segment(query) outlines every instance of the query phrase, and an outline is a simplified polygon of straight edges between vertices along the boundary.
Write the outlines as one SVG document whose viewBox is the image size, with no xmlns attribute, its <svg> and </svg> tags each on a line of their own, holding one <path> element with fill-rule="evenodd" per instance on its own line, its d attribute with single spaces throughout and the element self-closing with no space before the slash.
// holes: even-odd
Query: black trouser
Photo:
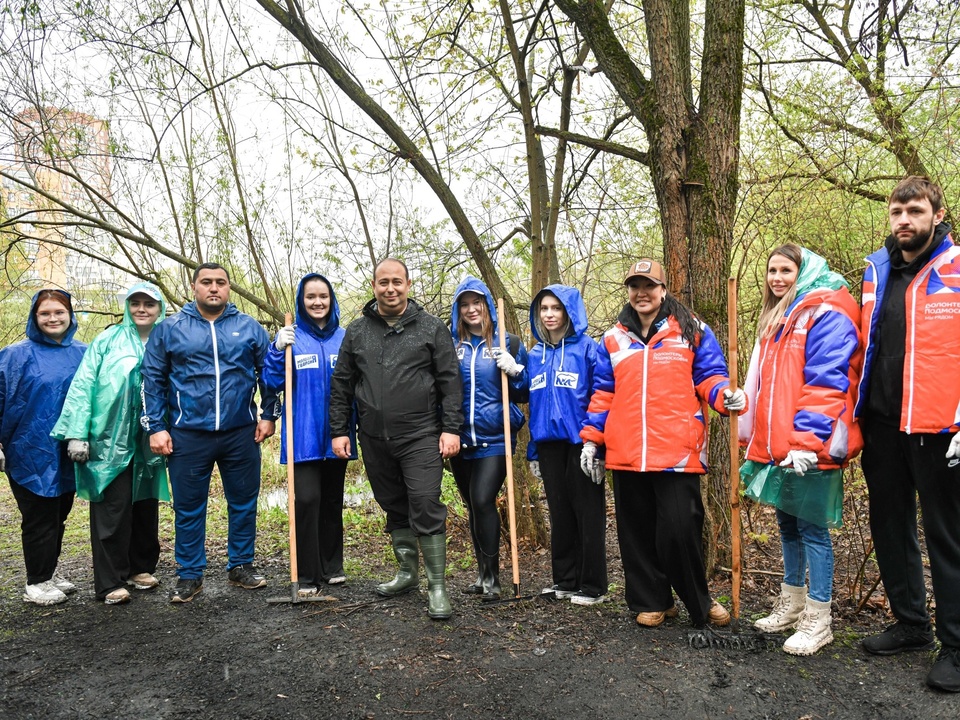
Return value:
<svg viewBox="0 0 960 720">
<path fill-rule="evenodd" d="M 565 590 L 577 590 L 595 597 L 606 594 L 608 586 L 605 540 L 606 518 L 605 483 L 596 484 L 581 471 L 580 462 L 582 445 L 563 442 L 544 442 L 537 445 L 540 468 L 548 504 L 551 526 L 551 550 L 553 583 Z"/>
<path fill-rule="evenodd" d="M 75 495 L 73 491 L 54 497 L 45 497 L 37 495 L 17 483 L 8 476 L 9 483 L 21 514 L 21 538 L 28 585 L 33 585 L 45 582 L 52 578 L 60 555 L 66 520 L 73 505 Z"/>
<path fill-rule="evenodd" d="M 936 602 L 936 631 L 942 645 L 960 649 L 960 465 L 951 466 L 945 456 L 952 434 L 907 434 L 892 426 L 873 421 L 863 423 L 864 441 L 862 464 L 869 492 L 870 527 L 879 568 L 891 609 L 898 620 L 910 624 L 925 624 L 928 620 L 922 559 L 917 530 L 917 496 L 919 498 Z"/>
<path fill-rule="evenodd" d="M 156 570 L 160 552 L 160 545 L 158 537 L 159 503 L 158 499 L 147 499 L 133 502 L 133 481 L 132 466 L 128 466 L 104 490 L 100 501 L 90 503 L 90 530 L 96 599 L 102 600 L 112 591 L 124 586 L 129 577 L 142 573 L 153 574 Z"/>
<path fill-rule="evenodd" d="M 711 602 L 706 581 L 702 545 L 702 532 L 704 512 L 700 490 L 700 475 L 690 473 L 613 471 L 614 491 L 618 536 L 625 577 L 625 593 L 628 606 L 635 612 L 668 610 L 674 603 L 671 586 L 687 608 L 693 624 L 698 627 L 704 625 Z"/>
<path fill-rule="evenodd" d="M 378 439 L 360 432 L 360 441 L 365 469 L 375 498 L 387 516 L 385 531 L 390 534 L 395 530 L 409 528 L 418 536 L 445 534 L 447 509 L 440 499 L 443 468 L 443 459 L 439 450 L 439 434 L 423 437 Z"/>
<path fill-rule="evenodd" d="M 501 525 L 499 512 L 496 506 L 496 498 L 503 486 L 506 474 L 505 455 L 497 455 L 473 459 L 465 459 L 459 456 L 451 457 L 451 466 L 457 487 L 468 510 L 469 524 L 478 564 L 481 560 L 481 554 L 491 558 L 499 554 Z"/>
<path fill-rule="evenodd" d="M 295 507 L 297 547 L 298 582 L 306 584 L 317 584 L 343 574 L 343 507 L 344 485 L 347 460 L 328 459 L 295 463 L 294 470 Z"/>
</svg>

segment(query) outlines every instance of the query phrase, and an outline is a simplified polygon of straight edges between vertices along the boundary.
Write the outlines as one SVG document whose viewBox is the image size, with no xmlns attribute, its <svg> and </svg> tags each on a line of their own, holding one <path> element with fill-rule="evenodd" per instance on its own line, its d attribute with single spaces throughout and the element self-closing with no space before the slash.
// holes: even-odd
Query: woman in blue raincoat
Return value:
<svg viewBox="0 0 960 720">
<path fill-rule="evenodd" d="M 537 342 L 530 350 L 527 370 L 529 385 L 530 440 L 527 451 L 531 472 L 543 481 L 551 522 L 552 585 L 542 592 L 581 605 L 593 605 L 605 600 L 608 587 L 605 541 L 606 517 L 604 473 L 585 475 L 579 463 L 583 445 L 579 433 L 587 413 L 598 355 L 598 343 L 585 334 L 588 326 L 585 307 L 580 292 L 575 288 L 557 284 L 548 286 L 535 296 L 530 308 L 530 328 Z"/>
<path fill-rule="evenodd" d="M 138 589 L 151 589 L 160 584 L 154 576 L 159 558 L 159 500 L 170 501 L 164 457 L 153 454 L 140 424 L 142 379 L 140 369 L 145 345 L 155 324 L 164 318 L 165 303 L 159 289 L 151 283 L 138 283 L 129 288 L 122 321 L 99 334 L 91 343 L 72 382 L 61 414 L 52 431 L 53 438 L 67 441 L 68 456 L 75 461 L 77 495 L 90 502 L 90 529 L 96 598 L 110 605 L 129 602 L 128 584 Z"/>
<path fill-rule="evenodd" d="M 506 467 L 501 370 L 509 376 L 510 416 L 512 447 L 516 447 L 516 435 L 526 420 L 515 403 L 527 401 L 527 384 L 524 370 L 527 360 L 526 349 L 516 335 L 509 335 L 508 352 L 500 353 L 497 331 L 498 320 L 493 298 L 487 286 L 477 278 L 468 275 L 455 290 L 451 322 L 454 343 L 459 360 L 464 395 L 463 404 L 464 423 L 460 431 L 461 454 L 451 459 L 451 466 L 458 489 L 467 507 L 472 540 L 478 563 L 478 579 L 465 589 L 465 593 L 480 595 L 485 599 L 496 599 L 500 594 L 499 571 L 500 517 L 496 505 L 496 498 L 505 481 Z"/>
<path fill-rule="evenodd" d="M 77 590 L 73 584 L 55 575 L 67 517 L 73 504 L 75 490 L 73 465 L 68 459 L 65 445 L 49 435 L 60 412 L 70 383 L 87 346 L 73 340 L 78 327 L 70 295 L 62 290 L 43 289 L 34 296 L 26 328 L 26 339 L 0 350 L 0 469 L 5 469 L 22 517 L 21 534 L 27 579 L 23 600 L 41 605 L 51 605 L 67 601 L 66 594 Z"/>
<path fill-rule="evenodd" d="M 282 328 L 268 350 L 264 365 L 263 380 L 268 389 L 277 392 L 284 390 L 285 376 L 285 348 L 292 345 L 293 361 L 293 398 L 284 397 L 284 403 L 293 402 L 294 482 L 299 594 L 306 596 L 318 594 L 320 583 L 339 585 L 346 581 L 343 563 L 343 527 L 342 514 L 345 475 L 348 460 L 338 458 L 333 454 L 328 414 L 330 383 L 345 330 L 340 327 L 340 311 L 332 285 L 324 276 L 311 272 L 302 278 L 297 289 L 295 325 Z M 290 433 L 284 412 L 281 433 L 281 463 L 286 463 L 286 443 Z M 351 433 L 350 448 L 357 448 L 355 436 Z"/>
</svg>

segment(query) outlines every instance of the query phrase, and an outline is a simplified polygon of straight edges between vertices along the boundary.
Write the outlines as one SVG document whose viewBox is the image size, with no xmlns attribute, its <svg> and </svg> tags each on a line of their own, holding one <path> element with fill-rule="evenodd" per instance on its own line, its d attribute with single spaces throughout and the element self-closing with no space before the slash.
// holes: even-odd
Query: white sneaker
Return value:
<svg viewBox="0 0 960 720">
<path fill-rule="evenodd" d="M 780 632 L 796 626 L 805 607 L 806 587 L 791 586 L 785 583 L 781 583 L 781 593 L 774 604 L 771 614 L 754 622 L 754 627 L 763 632 Z"/>
<path fill-rule="evenodd" d="M 59 590 L 66 595 L 72 594 L 77 592 L 77 587 L 73 583 L 59 575 L 55 574 L 52 579 L 52 581 Z"/>
<path fill-rule="evenodd" d="M 573 590 L 566 590 L 561 588 L 557 585 L 552 585 L 552 586 L 545 588 L 541 591 L 541 595 L 554 595 L 556 599 L 566 599 L 576 594 L 577 591 Z"/>
<path fill-rule="evenodd" d="M 596 596 L 597 597 L 591 596 L 582 592 L 578 592 L 570 597 L 570 601 L 572 604 L 584 606 L 590 606 L 602 603 L 606 601 L 606 595 Z"/>
<path fill-rule="evenodd" d="M 831 610 L 831 603 L 816 601 L 807 596 L 805 608 L 800 617 L 797 627 L 797 632 L 785 642 L 783 648 L 785 652 L 795 655 L 810 655 L 816 652 L 821 648 L 833 641 Z"/>
<path fill-rule="evenodd" d="M 127 579 L 127 584 L 131 585 L 138 590 L 147 590 L 155 588 L 159 585 L 159 581 L 156 577 L 149 573 L 143 572 L 145 573 L 139 573 Z"/>
<path fill-rule="evenodd" d="M 23 601 L 45 606 L 59 604 L 67 601 L 67 596 L 56 585 L 53 579 L 32 585 L 26 585 L 23 599 Z"/>
</svg>

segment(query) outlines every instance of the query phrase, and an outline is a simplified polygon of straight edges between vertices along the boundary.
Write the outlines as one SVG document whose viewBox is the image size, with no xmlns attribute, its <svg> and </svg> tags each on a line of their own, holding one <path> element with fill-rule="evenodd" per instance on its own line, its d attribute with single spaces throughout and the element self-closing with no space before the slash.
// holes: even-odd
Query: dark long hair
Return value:
<svg viewBox="0 0 960 720">
<path fill-rule="evenodd" d="M 701 327 L 699 321 L 690 309 L 689 309 L 667 290 L 662 305 L 662 311 L 674 317 L 680 326 L 682 336 L 692 347 L 696 348 L 699 344 L 701 336 Z"/>
</svg>

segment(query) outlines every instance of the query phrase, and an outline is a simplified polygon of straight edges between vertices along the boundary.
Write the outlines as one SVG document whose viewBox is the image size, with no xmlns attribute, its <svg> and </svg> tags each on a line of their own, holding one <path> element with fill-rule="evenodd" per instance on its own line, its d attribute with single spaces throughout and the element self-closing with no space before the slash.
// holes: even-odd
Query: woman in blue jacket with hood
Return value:
<svg viewBox="0 0 960 720">
<path fill-rule="evenodd" d="M 67 517 L 73 505 L 75 490 L 73 463 L 68 459 L 66 445 L 49 435 L 61 411 L 68 389 L 87 346 L 73 340 L 78 327 L 70 295 L 63 290 L 43 289 L 34 296 L 26 328 L 26 339 L 0 350 L 0 470 L 5 469 L 22 517 L 21 534 L 27 579 L 23 600 L 41 605 L 50 605 L 66 602 L 66 594 L 77 590 L 73 584 L 55 575 Z"/>
<path fill-rule="evenodd" d="M 268 389 L 277 392 L 284 390 L 286 346 L 293 346 L 293 398 L 284 397 L 284 402 L 294 402 L 293 424 L 295 514 L 297 533 L 298 591 L 302 596 L 316 595 L 322 582 L 338 586 L 346 581 L 343 564 L 343 532 L 342 511 L 347 460 L 337 458 L 333 453 L 328 415 L 330 383 L 345 330 L 340 327 L 340 311 L 332 285 L 323 275 L 310 273 L 301 278 L 297 291 L 295 325 L 283 327 L 267 351 L 262 378 Z M 286 413 L 281 413 L 284 420 L 281 432 L 281 463 L 286 463 L 286 443 L 291 429 L 286 426 Z M 358 446 L 351 432 L 351 449 Z"/>
<path fill-rule="evenodd" d="M 500 594 L 499 571 L 500 518 L 495 501 L 506 477 L 506 466 L 501 371 L 505 372 L 509 379 L 511 437 L 515 448 L 516 435 L 526 420 L 515 403 L 526 402 L 526 349 L 516 335 L 509 335 L 508 351 L 502 354 L 499 348 L 496 309 L 492 295 L 486 285 L 475 277 L 467 276 L 455 291 L 451 322 L 453 339 L 459 361 L 464 394 L 463 405 L 464 423 L 460 431 L 461 453 L 450 460 L 456 484 L 468 510 L 469 524 L 478 566 L 478 579 L 464 590 L 468 594 L 482 595 L 484 599 L 496 599 Z"/>
<path fill-rule="evenodd" d="M 549 285 L 536 295 L 530 307 L 530 326 L 537 343 L 530 351 L 528 366 L 531 440 L 527 452 L 532 473 L 543 481 L 551 522 L 551 551 L 553 586 L 543 590 L 561 599 L 569 597 L 574 604 L 591 605 L 604 601 L 608 586 L 605 544 L 606 511 L 604 478 L 602 472 L 587 477 L 580 468 L 582 444 L 579 433 L 588 408 L 597 356 L 597 343 L 586 335 L 587 321 L 584 303 L 578 290 L 564 285 Z"/>
</svg>

